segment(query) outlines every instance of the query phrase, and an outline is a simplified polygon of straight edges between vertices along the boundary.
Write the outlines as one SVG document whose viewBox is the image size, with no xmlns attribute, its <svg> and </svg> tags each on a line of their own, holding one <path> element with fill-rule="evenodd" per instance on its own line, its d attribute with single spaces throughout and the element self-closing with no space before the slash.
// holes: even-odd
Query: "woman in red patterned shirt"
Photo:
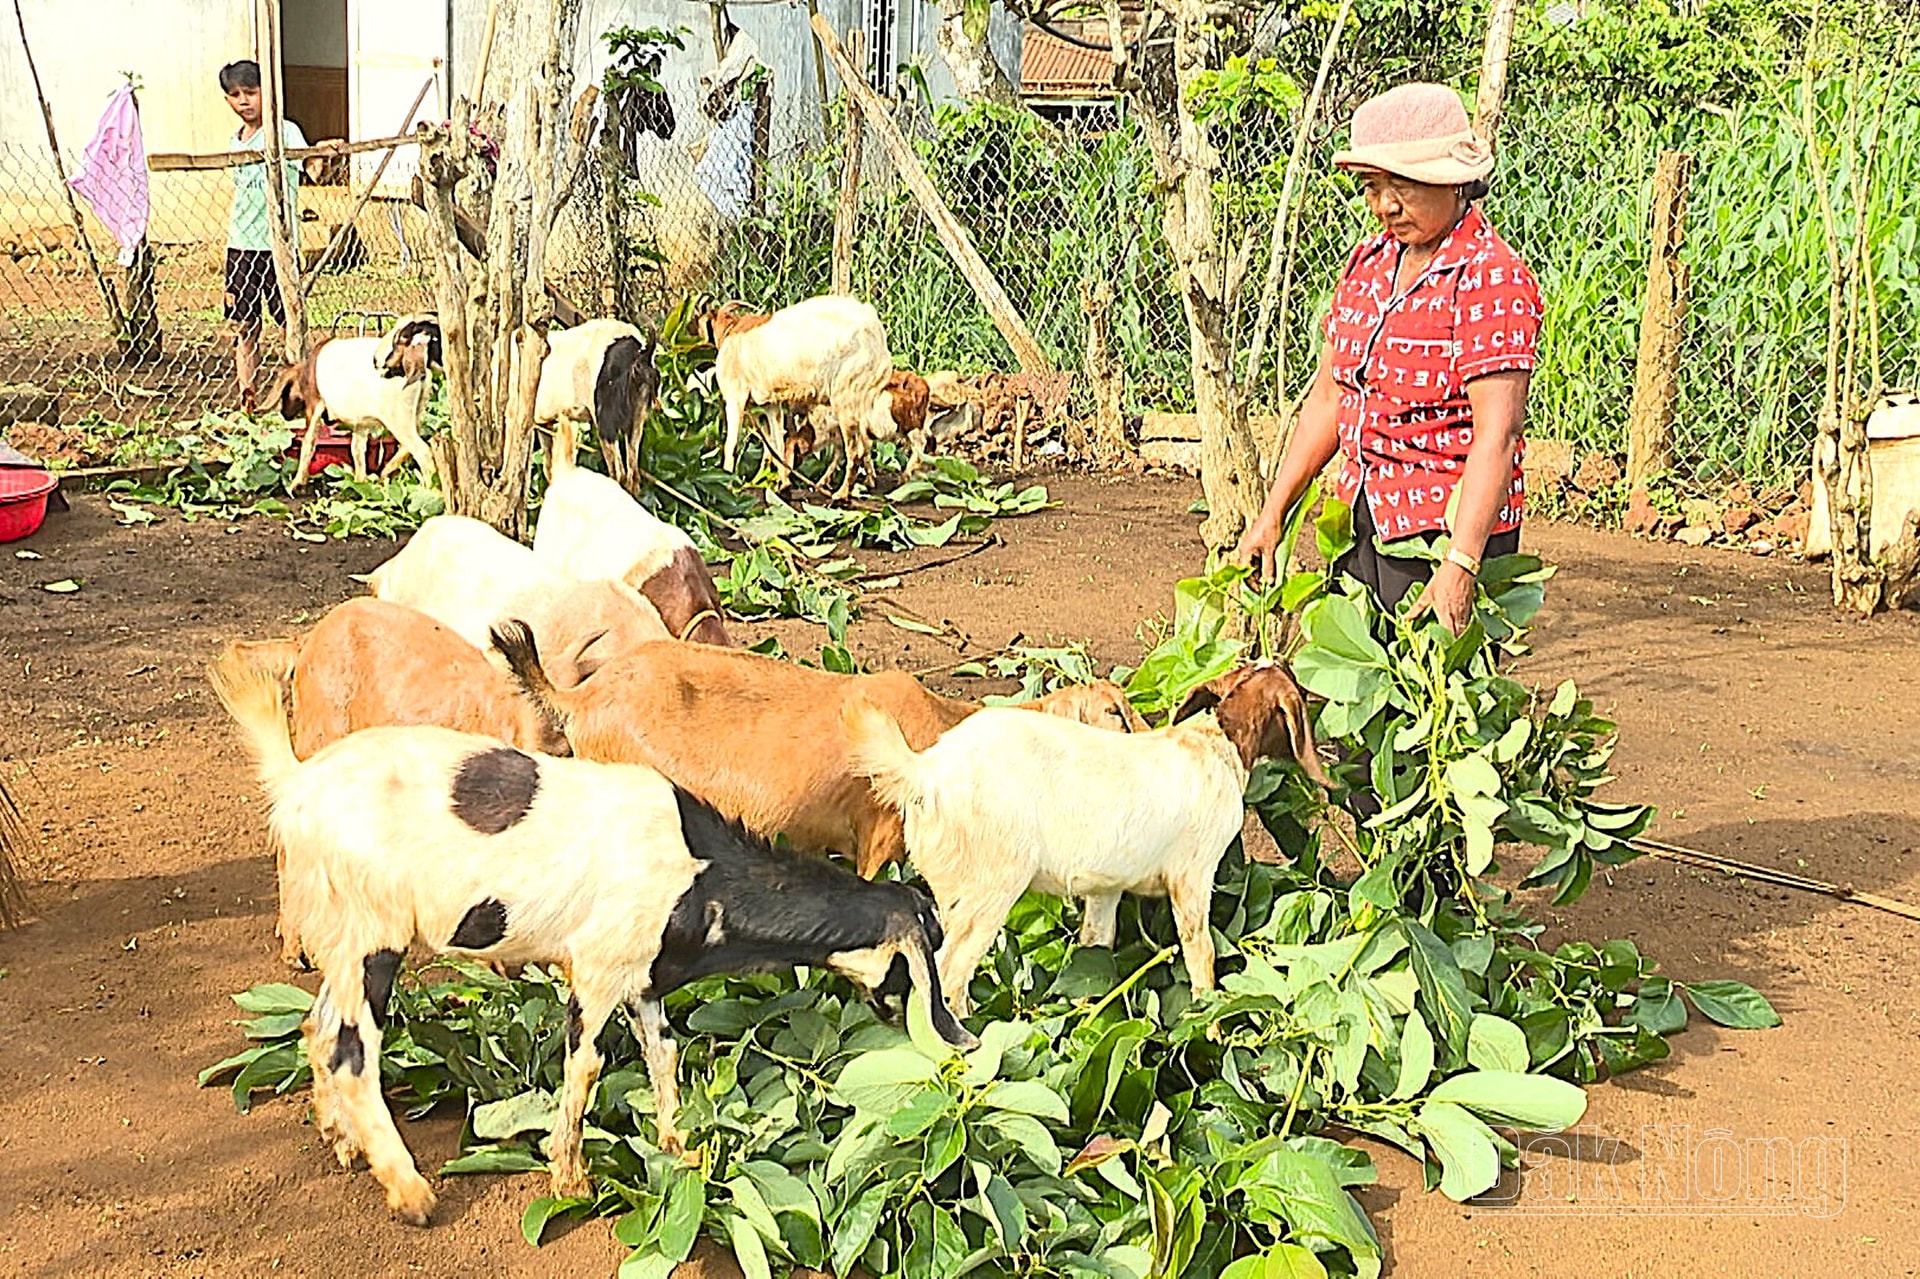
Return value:
<svg viewBox="0 0 1920 1279">
<path fill-rule="evenodd" d="M 1419 585 L 1415 612 L 1430 611 L 1457 634 L 1471 622 L 1475 579 L 1483 559 L 1517 551 L 1522 502 L 1522 430 L 1540 317 L 1538 286 L 1525 264 L 1494 231 L 1479 207 L 1493 163 L 1489 146 L 1475 135 L 1457 95 L 1442 85 L 1406 84 L 1370 100 L 1355 111 L 1350 149 L 1336 154 L 1334 163 L 1353 172 L 1382 231 L 1359 244 L 1348 257 L 1329 312 L 1318 370 L 1264 508 L 1235 551 L 1237 560 L 1270 575 L 1278 569 L 1277 539 L 1287 514 L 1338 449 L 1345 456 L 1335 494 L 1353 505 L 1355 546 L 1335 567 L 1367 583 L 1389 609 Z M 1449 554 L 1436 568 L 1429 560 L 1392 554 L 1393 542 L 1449 534 Z"/>
</svg>

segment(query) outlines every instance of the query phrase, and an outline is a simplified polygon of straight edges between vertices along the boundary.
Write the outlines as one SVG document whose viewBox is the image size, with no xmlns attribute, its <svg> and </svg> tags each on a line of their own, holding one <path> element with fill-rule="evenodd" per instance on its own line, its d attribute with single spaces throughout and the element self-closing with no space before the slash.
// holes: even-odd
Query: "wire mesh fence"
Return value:
<svg viewBox="0 0 1920 1279">
<path fill-rule="evenodd" d="M 1814 433 L 1826 338 L 1826 257 L 1815 192 L 1789 98 L 1728 112 L 1652 118 L 1602 102 L 1521 95 L 1508 104 L 1488 215 L 1540 276 L 1546 309 L 1529 431 L 1616 453 L 1624 450 L 1647 258 L 1649 185 L 1658 152 L 1674 146 L 1696 154 L 1683 255 L 1692 272 L 1675 433 L 1683 468 L 1772 481 L 1800 474 Z M 583 312 L 651 321 L 692 292 L 774 308 L 830 288 L 847 107 L 769 86 L 707 117 L 701 103 L 678 103 L 681 126 L 595 148 L 549 246 L 550 282 Z M 1089 341 L 1083 290 L 1100 281 L 1111 286 L 1113 343 L 1132 412 L 1191 408 L 1188 326 L 1160 225 L 1163 203 L 1142 131 L 1120 103 L 1052 120 L 1022 109 L 934 104 L 911 86 L 894 101 L 894 118 L 950 209 L 1057 368 L 1081 370 Z M 45 148 L 0 147 L 0 377 L 14 403 L 47 404 L 64 424 L 180 421 L 239 404 L 221 275 L 233 182 L 226 172 L 154 172 L 149 230 L 158 351 L 142 359 L 117 338 Z M 851 288 L 879 309 L 897 360 L 922 372 L 1012 370 L 1015 356 L 872 135 L 863 148 Z M 404 200 L 374 198 L 357 211 L 349 182 L 302 181 L 300 251 L 308 268 L 335 237 L 342 247 L 307 296 L 312 330 L 351 333 L 434 303 L 423 214 Z M 1243 369 L 1251 412 L 1275 413 L 1304 388 L 1317 353 L 1317 331 L 1343 260 L 1371 225 L 1351 181 L 1330 166 L 1340 130 L 1324 127 L 1306 150 L 1284 307 L 1259 369 Z M 1220 271 L 1236 292 L 1229 335 L 1243 366 L 1253 340 L 1292 136 L 1285 112 L 1242 116 L 1212 129 L 1221 159 L 1213 189 Z M 1920 189 L 1889 181 L 1871 231 L 1887 380 L 1896 387 L 1920 382 Z M 1882 174 L 1920 167 L 1919 76 L 1890 78 L 1901 99 L 1880 149 Z M 82 218 L 107 285 L 124 296 L 131 282 L 113 243 L 89 212 Z M 1820 84 L 1823 102 L 1845 87 Z"/>
</svg>

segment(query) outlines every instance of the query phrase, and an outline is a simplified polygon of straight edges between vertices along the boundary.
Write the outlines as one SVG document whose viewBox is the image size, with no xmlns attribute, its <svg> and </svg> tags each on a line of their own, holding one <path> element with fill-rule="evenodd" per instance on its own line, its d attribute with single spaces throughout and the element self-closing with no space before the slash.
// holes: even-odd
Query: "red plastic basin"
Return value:
<svg viewBox="0 0 1920 1279">
<path fill-rule="evenodd" d="M 330 423 L 323 422 L 316 434 L 316 447 L 308 469 L 310 475 L 318 475 L 331 465 L 339 465 L 351 473 L 352 463 L 350 448 L 352 434 L 338 429 Z M 394 455 L 399 445 L 391 436 L 375 436 L 369 440 L 367 464 L 370 472 L 376 475 Z M 296 438 L 284 456 L 297 461 L 300 447 L 299 431 L 305 429 L 296 423 Z"/>
<path fill-rule="evenodd" d="M 0 471 L 0 543 L 25 538 L 39 529 L 45 516 L 48 497 L 57 486 L 57 480 L 44 469 L 19 467 L 2 467 Z"/>
</svg>

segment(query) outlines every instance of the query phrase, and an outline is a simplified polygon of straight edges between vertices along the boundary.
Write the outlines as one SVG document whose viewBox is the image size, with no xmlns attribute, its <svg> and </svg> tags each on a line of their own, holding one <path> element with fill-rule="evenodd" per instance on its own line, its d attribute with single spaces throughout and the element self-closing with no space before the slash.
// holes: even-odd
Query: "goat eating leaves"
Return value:
<svg viewBox="0 0 1920 1279">
<path fill-rule="evenodd" d="M 436 1201 L 394 1125 L 381 1093 L 380 1048 L 388 1001 L 401 959 L 411 944 L 501 963 L 559 965 L 572 985 L 562 1091 L 549 1152 L 555 1196 L 590 1194 L 582 1146 L 584 1111 L 603 1062 L 595 1042 L 616 1009 L 625 1009 L 643 1047 L 663 1151 L 684 1151 L 677 1115 L 676 1055 L 660 999 L 687 982 L 718 973 L 761 971 L 800 964 L 832 968 L 880 995 L 898 989 L 900 972 L 927 997 L 934 1029 L 950 1044 L 968 1048 L 974 1041 L 940 1000 L 936 953 L 944 940 L 926 895 L 902 883 L 870 883 L 816 858 L 779 853 L 646 768 L 528 754 L 491 739 L 426 725 L 354 732 L 302 764 L 292 750 L 277 672 L 227 664 L 212 671 L 216 692 L 245 735 L 272 803 L 271 828 L 282 850 L 282 908 L 324 977 L 304 1026 L 317 1127 L 346 1166 L 363 1153 L 398 1217 L 425 1225 Z"/>
</svg>

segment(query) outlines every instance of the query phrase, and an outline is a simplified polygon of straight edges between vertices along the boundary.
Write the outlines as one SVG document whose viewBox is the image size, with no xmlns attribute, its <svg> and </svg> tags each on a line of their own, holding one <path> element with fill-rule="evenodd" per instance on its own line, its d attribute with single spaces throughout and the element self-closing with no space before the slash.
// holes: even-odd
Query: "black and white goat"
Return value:
<svg viewBox="0 0 1920 1279">
<path fill-rule="evenodd" d="M 282 906 L 325 979 L 302 1029 L 313 1074 L 316 1124 L 345 1166 L 363 1153 L 397 1216 L 425 1225 L 436 1200 L 393 1124 L 379 1087 L 381 1035 L 391 988 L 410 944 L 499 962 L 561 965 L 572 986 L 562 1093 L 549 1150 L 555 1195 L 579 1197 L 590 1190 L 581 1148 L 583 1114 L 603 1061 L 594 1042 L 615 1010 L 624 1007 L 643 1047 L 663 1150 L 681 1152 L 675 1051 L 660 1001 L 665 994 L 700 977 L 805 964 L 833 968 L 883 997 L 908 983 L 925 993 L 935 1029 L 957 1047 L 974 1042 L 941 1000 L 935 956 L 944 941 L 930 899 L 909 885 L 868 882 L 816 858 L 776 852 L 648 769 L 523 753 L 495 740 L 431 726 L 362 729 L 300 763 L 291 748 L 279 679 L 269 670 L 227 667 L 213 670 L 215 691 L 243 731 L 272 802 L 271 827 L 282 851 Z"/>
<path fill-rule="evenodd" d="M 535 421 L 549 427 L 563 420 L 591 422 L 609 473 L 631 492 L 640 463 L 641 431 L 659 391 L 660 376 L 653 360 L 657 338 L 652 334 L 617 319 L 597 319 L 548 334 L 549 351 L 542 365 L 536 400 Z"/>
</svg>

